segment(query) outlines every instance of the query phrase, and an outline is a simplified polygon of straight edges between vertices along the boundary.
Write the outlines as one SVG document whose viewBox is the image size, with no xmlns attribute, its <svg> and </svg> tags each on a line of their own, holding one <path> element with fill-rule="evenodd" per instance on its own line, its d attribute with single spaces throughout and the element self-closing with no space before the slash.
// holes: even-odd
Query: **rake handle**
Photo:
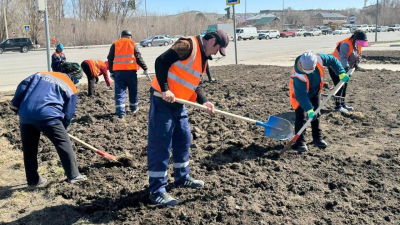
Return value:
<svg viewBox="0 0 400 225">
<path fill-rule="evenodd" d="M 299 137 L 304 131 L 308 125 L 312 122 L 313 119 L 311 118 L 307 120 L 307 121 L 302 127 L 296 134 L 291 141 L 286 144 L 280 154 L 282 154 L 290 148 L 292 144 L 296 142 Z M 315 115 L 317 115 L 325 104 L 329 101 L 332 96 L 335 95 L 344 84 L 344 83 L 341 79 L 340 81 L 336 86 L 327 96 L 316 110 L 315 113 Z M 347 74 L 351 75 L 354 71 L 354 69 L 350 69 Z"/>
<path fill-rule="evenodd" d="M 102 156 L 111 160 L 112 160 L 116 161 L 115 157 L 112 155 L 108 153 L 101 151 L 90 145 L 81 140 L 74 136 L 70 134 L 68 134 L 70 138 L 71 138 L 80 143 L 86 147 L 92 150 L 98 154 Z"/>
<path fill-rule="evenodd" d="M 240 120 L 250 123 L 255 124 L 257 124 L 257 121 L 246 117 L 244 117 L 227 112 L 221 110 L 215 109 L 215 113 L 220 114 Z M 178 98 L 175 98 L 175 102 L 192 106 L 199 109 L 207 109 L 208 107 L 203 105 Z M 162 98 L 162 94 L 158 92 L 155 91 L 154 94 L 156 96 Z"/>
</svg>

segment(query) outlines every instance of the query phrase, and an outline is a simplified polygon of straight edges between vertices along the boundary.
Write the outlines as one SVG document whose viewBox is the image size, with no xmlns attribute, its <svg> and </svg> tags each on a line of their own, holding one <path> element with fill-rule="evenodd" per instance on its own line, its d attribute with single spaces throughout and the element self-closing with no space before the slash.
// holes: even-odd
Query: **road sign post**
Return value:
<svg viewBox="0 0 400 225">
<path fill-rule="evenodd" d="M 76 30 L 75 29 L 75 25 L 73 24 L 71 24 L 73 34 L 74 44 L 74 49 L 76 45 L 75 41 L 76 39 L 75 38 L 75 34 Z"/>
<path fill-rule="evenodd" d="M 233 20 L 234 36 L 235 53 L 235 62 L 236 66 L 238 64 L 237 55 L 237 46 L 236 29 L 236 23 L 235 10 L 235 6 L 236 4 L 240 4 L 240 0 L 226 0 L 226 4 L 228 5 L 232 5 L 233 11 Z"/>
<path fill-rule="evenodd" d="M 355 17 L 356 16 L 352 15 L 350 17 L 350 24 L 354 25 L 355 23 Z"/>
</svg>

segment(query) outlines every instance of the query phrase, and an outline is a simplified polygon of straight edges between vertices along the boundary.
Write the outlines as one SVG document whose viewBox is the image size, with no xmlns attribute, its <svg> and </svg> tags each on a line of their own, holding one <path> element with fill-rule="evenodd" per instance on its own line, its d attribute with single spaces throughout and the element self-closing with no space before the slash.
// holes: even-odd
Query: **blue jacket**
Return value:
<svg viewBox="0 0 400 225">
<path fill-rule="evenodd" d="M 320 74 L 318 69 L 316 68 L 313 73 L 305 75 L 309 78 L 309 91 L 307 91 L 307 83 L 297 78 L 293 78 L 295 98 L 299 102 L 300 108 L 301 106 L 304 111 L 308 111 L 314 108 L 309 100 L 320 92 L 320 87 L 321 79 Z M 334 56 L 325 54 L 318 53 L 318 54 L 322 60 L 323 64 L 322 66 L 329 67 L 333 69 L 336 74 L 340 74 L 345 73 L 345 71 L 341 64 L 339 60 L 337 60 Z M 296 58 L 294 68 L 297 73 L 302 74 L 306 74 L 301 71 L 297 68 L 297 64 L 300 56 Z"/>
<path fill-rule="evenodd" d="M 58 123 L 62 122 L 65 128 L 71 123 L 72 118 L 75 114 L 77 99 L 77 89 L 68 75 L 63 73 L 53 72 L 38 72 L 23 80 L 19 85 L 11 102 L 12 106 L 18 109 L 21 124 L 48 125 L 58 124 Z"/>
<path fill-rule="evenodd" d="M 51 66 L 53 71 L 56 72 L 61 72 L 61 64 L 65 62 L 66 62 L 66 58 L 64 53 L 61 52 L 61 53 L 54 52 L 52 56 L 52 62 Z"/>
</svg>

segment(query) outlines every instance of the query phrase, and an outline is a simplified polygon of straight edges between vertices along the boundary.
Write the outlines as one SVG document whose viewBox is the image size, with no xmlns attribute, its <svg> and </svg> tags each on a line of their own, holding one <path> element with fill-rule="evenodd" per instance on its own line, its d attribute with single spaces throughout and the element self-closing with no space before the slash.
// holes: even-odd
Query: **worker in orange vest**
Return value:
<svg viewBox="0 0 400 225">
<path fill-rule="evenodd" d="M 296 116 L 295 123 L 295 133 L 297 133 L 303 126 L 308 119 L 314 119 L 311 123 L 313 142 L 313 144 L 320 148 L 327 148 L 327 143 L 322 138 L 322 131 L 319 122 L 319 115 L 315 115 L 314 111 L 319 107 L 321 99 L 321 94 L 324 82 L 324 74 L 325 72 L 323 67 L 330 67 L 338 74 L 338 79 L 348 82 L 349 78 L 341 64 L 336 58 L 331 55 L 321 54 L 316 54 L 312 51 L 308 51 L 296 58 L 294 66 L 290 78 L 289 92 L 291 105 L 295 111 Z M 308 149 L 304 136 L 305 130 L 299 137 L 296 142 L 297 151 L 300 153 L 306 152 Z"/>
<path fill-rule="evenodd" d="M 57 42 L 55 37 L 53 37 L 52 42 L 53 47 L 54 47 L 55 49 L 56 45 Z"/>
<path fill-rule="evenodd" d="M 132 39 L 132 33 L 128 30 L 123 30 L 121 34 L 121 38 L 114 43 L 111 47 L 107 58 L 108 60 L 109 70 L 114 80 L 115 89 L 115 93 L 116 115 L 122 120 L 126 114 L 125 106 L 126 98 L 126 89 L 129 88 L 129 106 L 132 114 L 136 113 L 139 109 L 138 102 L 139 104 L 137 72 L 141 67 L 144 71 L 144 74 L 147 74 L 147 67 L 142 57 L 138 47 Z"/>
<path fill-rule="evenodd" d="M 148 135 L 148 160 L 150 199 L 152 203 L 165 206 L 170 206 L 178 204 L 178 201 L 166 192 L 168 164 L 170 159 L 170 152 L 172 147 L 173 153 L 173 162 L 175 181 L 176 186 L 188 188 L 200 188 L 204 186 L 203 180 L 197 180 L 189 175 L 189 148 L 191 144 L 191 133 L 188 121 L 188 117 L 185 106 L 175 102 L 175 98 L 179 98 L 199 103 L 207 107 L 206 112 L 210 114 L 214 114 L 214 106 L 207 98 L 201 85 L 206 68 L 208 59 L 219 52 L 225 56 L 226 54 L 226 48 L 229 42 L 228 36 L 223 30 L 217 30 L 202 37 L 198 36 L 182 37 L 169 49 L 158 57 L 155 62 L 156 78 L 152 80 L 151 85 L 150 105 Z M 154 92 L 161 92 L 162 98 L 153 95 Z"/>
<path fill-rule="evenodd" d="M 104 78 L 107 86 L 112 91 L 111 84 L 108 74 L 108 61 L 104 62 L 100 60 L 94 60 L 90 59 L 88 60 L 84 60 L 81 64 L 82 69 L 83 71 L 86 75 L 88 79 L 88 96 L 89 96 L 93 95 L 95 91 L 94 89 L 95 83 L 99 82 L 99 76 L 104 75 Z"/>
<path fill-rule="evenodd" d="M 347 72 L 349 69 L 354 68 L 357 70 L 360 70 L 359 64 L 361 59 L 362 47 L 366 47 L 370 45 L 369 44 L 367 39 L 367 35 L 361 30 L 357 30 L 352 36 L 341 41 L 337 43 L 336 47 L 332 55 L 339 60 Z M 345 112 L 352 111 L 355 109 L 347 105 L 345 101 L 347 87 L 348 85 L 347 83 L 335 94 L 335 112 Z M 329 73 L 335 85 L 340 81 L 337 75 L 332 68 L 329 68 Z"/>
</svg>

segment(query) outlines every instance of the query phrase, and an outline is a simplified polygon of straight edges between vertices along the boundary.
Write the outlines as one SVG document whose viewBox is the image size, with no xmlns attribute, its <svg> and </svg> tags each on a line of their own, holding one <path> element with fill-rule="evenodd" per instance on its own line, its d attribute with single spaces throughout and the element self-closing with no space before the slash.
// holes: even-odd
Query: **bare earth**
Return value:
<svg viewBox="0 0 400 225">
<path fill-rule="evenodd" d="M 76 117 L 69 129 L 70 133 L 85 141 L 114 155 L 131 154 L 135 160 L 133 168 L 109 162 L 78 144 L 74 145 L 80 170 L 90 179 L 77 185 L 70 185 L 65 180 L 56 151 L 48 139 L 43 137 L 39 145 L 40 174 L 50 180 L 46 186 L 36 189 L 26 189 L 17 116 L 10 111 L 8 102 L 0 103 L 1 130 L 0 181 L 0 223 L 7 224 L 238 224 L 400 224 L 400 218 L 400 100 L 400 73 L 384 70 L 366 70 L 366 72 L 355 72 L 350 80 L 348 103 L 358 111 L 350 114 L 332 113 L 333 102 L 329 102 L 321 119 L 325 139 L 330 146 L 323 151 L 309 144 L 309 153 L 300 155 L 294 150 L 280 158 L 277 154 L 286 142 L 263 137 L 263 128 L 219 115 L 212 117 L 199 110 L 188 107 L 193 139 L 191 151 L 191 174 L 196 178 L 205 180 L 207 186 L 200 190 L 168 188 L 170 193 L 182 203 L 172 208 L 157 207 L 149 203 L 146 145 L 149 103 L 149 85 L 146 79 L 140 79 L 140 111 L 135 115 L 127 116 L 126 122 L 119 122 L 114 115 L 114 93 L 107 91 L 103 82 L 96 86 L 98 92 L 93 99 L 86 96 L 86 85 L 79 86 L 80 93 Z M 277 115 L 293 121 L 294 117 L 288 98 L 288 86 L 290 67 L 230 65 L 211 68 L 219 83 L 206 83 L 205 88 L 210 99 L 219 109 L 263 121 L 270 115 Z M 366 60 L 381 60 L 389 55 L 378 55 L 365 52 Z M 327 73 L 327 89 L 334 88 Z M 168 180 L 173 178 L 171 167 Z M 390 56 L 400 57 L 398 51 Z"/>
</svg>

